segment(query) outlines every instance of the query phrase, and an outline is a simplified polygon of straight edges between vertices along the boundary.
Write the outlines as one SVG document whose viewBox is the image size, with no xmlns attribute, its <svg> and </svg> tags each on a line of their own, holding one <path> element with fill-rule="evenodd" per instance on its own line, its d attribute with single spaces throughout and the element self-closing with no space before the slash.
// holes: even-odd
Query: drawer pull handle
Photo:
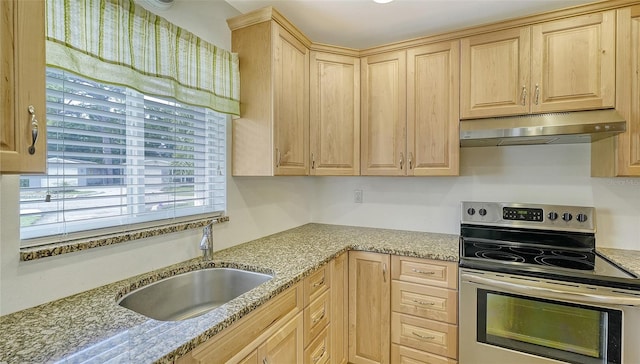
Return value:
<svg viewBox="0 0 640 364">
<path fill-rule="evenodd" d="M 28 149 L 29 154 L 33 155 L 36 151 L 35 146 L 38 136 L 39 132 L 38 127 L 38 121 L 36 118 L 35 109 L 33 105 L 29 105 L 28 107 L 28 111 L 31 116 L 31 129 L 32 143 L 30 147 Z"/>
<path fill-rule="evenodd" d="M 413 302 L 421 305 L 430 306 L 434 306 L 435 304 L 435 302 L 427 302 L 414 299 Z"/>
<path fill-rule="evenodd" d="M 313 284 L 312 287 L 315 287 L 313 288 L 323 285 L 325 281 L 324 277 L 323 276 L 322 280 Z"/>
<path fill-rule="evenodd" d="M 266 357 L 264 358 L 263 359 L 262 363 L 264 364 L 268 364 L 267 358 Z"/>
<path fill-rule="evenodd" d="M 426 336 L 419 334 L 415 332 L 412 332 L 413 335 L 421 339 L 428 340 L 434 340 L 435 338 L 435 336 Z"/>
<path fill-rule="evenodd" d="M 419 270 L 414 268 L 411 270 L 415 273 L 427 275 L 433 275 L 436 273 L 433 271 L 427 271 Z"/>
<path fill-rule="evenodd" d="M 320 313 L 322 314 L 317 315 L 316 317 L 312 319 L 312 323 L 315 324 L 317 323 L 324 318 L 325 314 L 325 310 L 324 310 Z"/>
<path fill-rule="evenodd" d="M 322 348 L 322 352 L 317 357 L 313 358 L 313 362 L 314 364 L 318 362 L 324 356 L 326 352 L 326 348 L 324 345 Z"/>
</svg>

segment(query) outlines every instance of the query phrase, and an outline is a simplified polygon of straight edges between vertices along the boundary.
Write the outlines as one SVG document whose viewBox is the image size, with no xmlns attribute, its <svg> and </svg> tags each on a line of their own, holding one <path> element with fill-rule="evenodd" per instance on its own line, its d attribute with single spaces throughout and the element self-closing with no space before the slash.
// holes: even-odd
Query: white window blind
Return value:
<svg viewBox="0 0 640 364">
<path fill-rule="evenodd" d="M 220 214 L 225 210 L 226 196 L 225 168 L 226 164 L 226 115 L 203 107 L 195 107 L 166 98 L 147 96 L 133 89 L 101 83 L 61 70 L 49 67 L 47 71 L 47 134 L 48 162 L 47 175 L 21 176 L 20 200 L 21 234 L 23 241 L 44 236 L 63 235 L 96 229 L 129 230 L 132 224 L 145 223 L 202 214 Z"/>
</svg>

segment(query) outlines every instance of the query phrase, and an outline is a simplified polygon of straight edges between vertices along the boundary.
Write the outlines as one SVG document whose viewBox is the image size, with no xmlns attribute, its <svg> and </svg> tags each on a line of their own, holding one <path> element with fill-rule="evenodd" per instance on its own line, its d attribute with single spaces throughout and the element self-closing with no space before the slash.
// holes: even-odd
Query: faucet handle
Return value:
<svg viewBox="0 0 640 364">
<path fill-rule="evenodd" d="M 212 260 L 213 252 L 213 234 L 212 223 L 203 228 L 203 235 L 201 239 L 199 247 L 203 252 L 203 259 L 207 261 Z"/>
<path fill-rule="evenodd" d="M 208 238 L 207 234 L 203 234 L 203 236 L 200 242 L 199 246 L 200 250 L 206 251 L 207 249 L 208 251 Z"/>
</svg>

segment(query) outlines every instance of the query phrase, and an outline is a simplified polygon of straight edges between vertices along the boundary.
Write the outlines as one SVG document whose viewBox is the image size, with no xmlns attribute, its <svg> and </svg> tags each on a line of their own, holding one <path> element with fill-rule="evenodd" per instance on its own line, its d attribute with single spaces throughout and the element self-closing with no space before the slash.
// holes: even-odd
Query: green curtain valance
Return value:
<svg viewBox="0 0 640 364">
<path fill-rule="evenodd" d="M 239 115 L 239 66 L 237 54 L 221 49 L 135 4 L 130 0 L 46 0 L 47 22 L 47 64 L 67 70 L 99 81 L 132 87 L 146 94 L 172 97 L 182 102 L 206 107 L 229 114 Z"/>
</svg>

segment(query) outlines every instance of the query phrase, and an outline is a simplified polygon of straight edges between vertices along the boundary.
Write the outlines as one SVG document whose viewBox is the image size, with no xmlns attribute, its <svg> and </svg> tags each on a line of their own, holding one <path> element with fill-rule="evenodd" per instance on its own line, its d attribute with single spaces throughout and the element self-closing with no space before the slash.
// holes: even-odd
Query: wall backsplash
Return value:
<svg viewBox="0 0 640 364">
<path fill-rule="evenodd" d="M 404 178 L 400 177 L 357 177 L 353 178 L 335 177 L 316 178 L 314 192 L 315 200 L 312 205 L 312 220 L 316 222 L 450 233 L 457 234 L 459 230 L 460 209 L 459 204 L 462 200 L 522 202 L 592 206 L 596 208 L 597 220 L 597 246 L 640 250 L 640 178 L 590 178 L 590 144 L 585 144 L 559 145 L 471 148 L 461 148 L 461 177 Z M 363 204 L 357 204 L 352 201 L 355 189 L 363 190 Z"/>
</svg>

